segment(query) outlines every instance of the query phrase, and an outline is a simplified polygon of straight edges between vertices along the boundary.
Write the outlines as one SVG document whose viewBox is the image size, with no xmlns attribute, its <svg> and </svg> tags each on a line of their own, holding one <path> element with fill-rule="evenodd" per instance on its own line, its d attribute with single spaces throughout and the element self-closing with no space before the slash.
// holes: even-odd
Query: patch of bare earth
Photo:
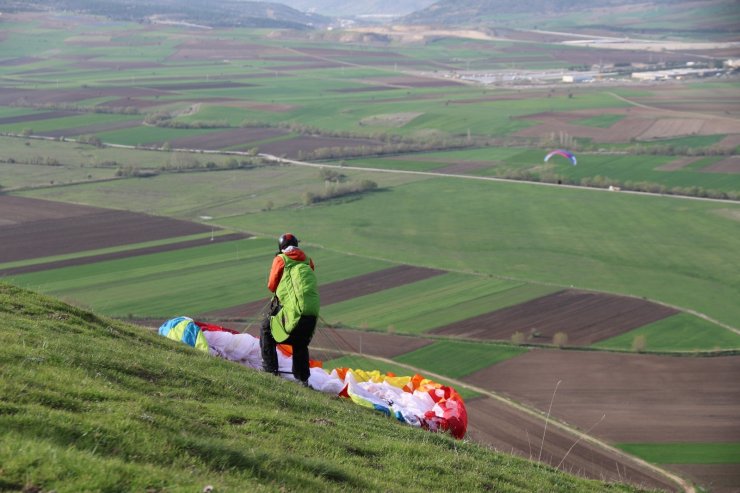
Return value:
<svg viewBox="0 0 740 493">
<path fill-rule="evenodd" d="M 721 160 L 713 164 L 708 166 L 701 169 L 702 172 L 718 173 L 733 174 L 740 174 L 740 157 L 736 156 L 732 156 Z"/>
<path fill-rule="evenodd" d="M 740 441 L 740 429 L 737 425 L 740 414 L 740 357 L 732 356 L 707 358 L 548 350 L 532 350 L 524 355 L 505 361 L 465 377 L 464 382 L 488 389 L 545 412 L 552 406 L 551 415 L 582 430 L 591 430 L 589 434 L 613 443 L 732 443 Z M 714 480 L 715 469 L 707 466 L 673 466 L 679 474 L 690 470 L 700 484 L 707 484 Z M 727 475 L 721 479 L 722 484 L 740 484 L 740 469 L 717 468 Z M 494 427 L 492 433 L 501 432 Z"/>
<path fill-rule="evenodd" d="M 286 130 L 271 128 L 239 128 L 237 129 L 229 129 L 209 133 L 201 135 L 173 139 L 169 141 L 173 148 L 200 149 L 216 150 L 239 145 L 248 146 L 250 143 L 287 134 Z"/>
<path fill-rule="evenodd" d="M 334 147 L 341 148 L 366 147 L 381 147 L 383 142 L 367 139 L 329 137 L 306 136 L 302 136 L 292 139 L 266 143 L 259 145 L 260 152 L 281 156 L 282 155 L 292 158 L 297 158 L 300 151 L 309 152 L 324 148 L 330 148 Z"/>
<path fill-rule="evenodd" d="M 545 419 L 530 415 L 494 398 L 478 398 L 466 401 L 469 424 L 468 433 L 473 440 L 491 445 L 500 452 L 514 454 L 530 460 L 539 460 L 553 467 L 584 477 L 609 481 L 626 482 L 652 489 L 657 488 L 670 491 L 678 491 L 677 487 L 660 475 L 643 467 L 638 466 L 628 459 L 617 457 L 614 453 L 578 438 L 575 434 L 552 425 L 545 428 L 546 423 Z"/>
<path fill-rule="evenodd" d="M 740 414 L 740 356 L 728 356 L 707 358 L 551 350 L 534 350 L 464 377 L 465 382 L 500 393 L 530 406 L 547 411 L 557 385 L 557 391 L 552 407 L 552 415 L 583 430 L 589 429 L 606 413 L 604 420 L 590 433 L 614 443 L 740 442 L 740 429 L 737 425 Z"/>
<path fill-rule="evenodd" d="M 671 469 L 676 471 L 681 475 L 703 486 L 708 491 L 712 493 L 738 493 L 740 490 L 740 467 L 736 464 L 682 464 L 678 465 L 669 465 Z"/>
<path fill-rule="evenodd" d="M 141 118 L 138 117 L 132 120 L 104 123 L 79 127 L 73 127 L 55 130 L 45 131 L 38 131 L 36 134 L 51 137 L 69 137 L 96 133 L 123 129 L 137 127 L 141 125 Z"/>
<path fill-rule="evenodd" d="M 571 290 L 564 290 L 523 303 L 434 329 L 431 333 L 469 338 L 509 340 L 514 333 L 519 332 L 527 336 L 532 336 L 534 342 L 552 342 L 553 336 L 561 332 L 567 335 L 567 345 L 589 345 L 601 340 L 607 339 L 678 313 L 677 310 L 639 299 L 620 296 Z"/>
<path fill-rule="evenodd" d="M 540 138 L 565 133 L 573 137 L 588 138 L 598 142 L 628 142 L 632 140 L 652 140 L 695 135 L 740 134 L 740 121 L 728 118 L 719 118 L 675 112 L 674 116 L 666 114 L 667 110 L 637 107 L 622 108 L 598 109 L 599 114 L 609 114 L 620 115 L 624 117 L 607 128 L 602 128 L 579 125 L 574 121 L 596 115 L 593 109 L 569 112 L 547 112 L 529 115 L 521 118 L 525 120 L 538 122 L 537 124 L 519 131 L 515 135 L 523 137 Z"/>
<path fill-rule="evenodd" d="M 691 157 L 689 158 L 679 158 L 672 161 L 656 168 L 656 170 L 661 171 L 674 171 L 682 169 L 688 166 L 701 159 L 697 157 Z"/>
<path fill-rule="evenodd" d="M 0 124 L 9 124 L 22 123 L 40 120 L 44 120 L 65 117 L 75 115 L 75 113 L 70 111 L 49 111 L 51 112 L 36 113 L 11 117 L 0 118 Z"/>
<path fill-rule="evenodd" d="M 57 255 L 188 235 L 209 232 L 211 228 L 200 224 L 124 211 L 119 211 L 20 197 L 0 196 L 0 263 Z"/>
</svg>

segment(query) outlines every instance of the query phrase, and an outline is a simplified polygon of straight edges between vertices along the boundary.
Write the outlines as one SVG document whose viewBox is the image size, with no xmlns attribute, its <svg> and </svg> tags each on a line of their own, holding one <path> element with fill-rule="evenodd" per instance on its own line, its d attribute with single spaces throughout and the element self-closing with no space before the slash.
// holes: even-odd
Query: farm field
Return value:
<svg viewBox="0 0 740 493">
<path fill-rule="evenodd" d="M 49 269 L 10 277 L 13 282 L 78 301 L 101 312 L 126 317 L 154 314 L 155 325 L 172 316 L 211 309 L 218 304 L 226 306 L 240 299 L 251 299 L 264 307 L 264 270 L 269 261 L 272 239 L 239 240 L 134 256 L 136 249 L 124 253 L 124 258 L 100 261 L 94 254 L 82 265 Z M 508 281 L 491 279 L 486 283 L 495 288 L 488 300 L 481 303 L 456 303 L 451 294 L 462 285 L 473 286 L 474 276 L 417 268 L 385 267 L 388 263 L 345 256 L 316 247 L 314 256 L 322 276 L 322 294 L 326 294 L 325 318 L 336 321 L 331 309 L 365 299 L 360 305 L 371 306 L 382 314 L 383 299 L 372 301 L 366 297 L 390 295 L 386 298 L 398 302 L 390 311 L 412 316 L 419 303 L 413 292 L 432 292 L 429 287 L 418 289 L 426 283 L 437 281 L 442 293 L 447 293 L 448 312 L 469 313 L 477 305 L 497 310 L 496 292 L 502 290 L 508 304 L 546 294 L 551 288 L 538 290 Z M 314 342 L 319 357 L 342 351 L 385 357 L 451 378 L 463 379 L 478 388 L 499 391 L 493 385 L 501 376 L 502 365 L 511 364 L 532 352 L 516 346 L 484 347 L 479 344 L 445 341 L 355 330 L 322 329 Z M 489 426 L 499 427 L 502 420 L 514 419 L 500 411 L 491 418 L 490 403 L 479 402 L 473 393 L 472 419 L 479 423 L 479 437 L 489 437 L 495 445 L 527 457 L 532 449 L 523 449 L 522 433 L 536 435 L 542 428 L 542 422 L 536 419 L 525 427 L 519 419 L 511 421 L 513 434 L 492 438 Z M 590 447 L 576 447 L 566 467 L 586 475 L 603 474 L 608 467 Z M 555 465 L 564 458 L 567 447 L 577 440 L 555 431 L 545 450 L 546 461 Z M 29 220 L 49 215 L 48 202 L 28 199 L 19 199 L 27 212 L 14 214 Z M 634 480 L 662 487 L 666 484 L 638 467 L 628 475 Z M 425 318 L 430 327 L 445 310 L 438 302 L 433 305 L 439 312 Z M 258 329 L 253 320 L 237 324 L 238 329 L 253 332 Z M 493 372 L 493 380 L 476 381 L 473 376 L 486 371 Z M 206 314 L 207 321 L 220 322 L 224 313 L 217 311 Z M 571 410 L 567 410 L 557 417 L 572 424 Z M 91 208 L 69 205 L 70 212 L 78 214 Z M 15 197 L 8 197 L 17 211 L 20 205 Z M 598 388 L 599 384 L 592 382 L 583 388 Z M 715 375 L 710 365 L 703 372 Z M 714 425 L 718 431 L 725 425 L 721 422 Z M 634 356 L 615 354 L 616 359 Z M 681 396 L 684 388 L 672 390 Z M 539 403 L 529 403 L 536 408 L 543 409 Z M 29 266 L 43 269 L 44 264 Z M 408 289 L 406 297 L 399 290 Z M 713 363 L 721 358 L 708 358 Z M 355 294 L 347 291 L 350 285 Z M 237 310 L 236 315 L 247 315 Z M 529 401 L 517 395 L 518 400 Z"/>
<path fill-rule="evenodd" d="M 121 22 L 108 34 L 100 19 L 82 15 L 3 14 L 0 41 L 0 134 L 0 215 L 0 279 L 153 328 L 170 317 L 185 315 L 255 333 L 267 302 L 266 275 L 279 233 L 294 231 L 317 264 L 322 302 L 322 327 L 313 341 L 314 355 L 328 363 L 431 372 L 459 387 L 469 404 L 472 439 L 585 476 L 678 490 L 676 482 L 635 456 L 720 493 L 730 493 L 738 485 L 740 392 L 736 382 L 740 344 L 739 276 L 740 102 L 736 76 L 697 82 L 598 81 L 591 84 L 527 83 L 479 85 L 461 78 L 466 70 L 498 71 L 502 81 L 513 69 L 566 71 L 575 64 L 651 62 L 656 53 L 591 49 L 527 40 L 440 39 L 423 43 L 345 41 L 328 32 L 314 36 L 278 30 L 236 29 L 208 31 Z M 553 148 L 569 148 L 579 156 L 576 167 L 557 157 L 544 164 L 543 156 Z M 701 62 L 704 57 L 665 51 L 660 60 Z M 257 153 L 297 159 L 296 165 L 262 159 Z M 376 185 L 361 192 L 337 193 L 361 182 Z M 611 185 L 622 187 L 622 194 L 593 189 Z M 609 446 L 580 437 L 583 431 Z"/>
<path fill-rule="evenodd" d="M 129 180 L 37 190 L 23 195 L 122 206 L 136 196 L 135 208 L 191 219 L 204 215 L 216 218 L 209 222 L 233 229 L 277 236 L 283 228 L 296 229 L 299 224 L 311 225 L 311 243 L 412 265 L 421 263 L 415 256 L 404 254 L 426 234 L 412 223 L 419 214 L 435 213 L 426 230 L 435 231 L 435 264 L 430 266 L 532 282 L 642 296 L 681 308 L 694 310 L 732 326 L 740 319 L 733 305 L 720 301 L 738 296 L 733 284 L 736 261 L 728 254 L 736 249 L 734 204 L 690 201 L 661 197 L 641 197 L 603 192 L 441 178 L 434 179 L 364 171 L 350 179 L 376 179 L 382 191 L 332 206 L 302 207 L 300 201 L 310 179 L 318 192 L 324 185 L 316 170 L 284 166 L 270 166 L 253 170 L 159 176 L 142 180 Z M 481 231 L 481 241 L 491 248 L 480 250 L 459 241 L 470 229 L 482 224 L 493 225 Z M 335 231 L 348 227 L 354 234 L 335 238 Z M 699 254 L 700 247 L 715 252 L 712 257 Z M 457 202 L 454 211 L 445 206 L 452 197 Z M 458 210 L 464 212 L 465 222 L 457 221 Z M 270 212 L 262 212 L 269 201 L 274 201 Z M 524 234 L 526 230 L 539 231 L 536 236 Z"/>
<path fill-rule="evenodd" d="M 617 152 L 611 153 L 583 152 L 577 153 L 578 164 L 574 167 L 567 159 L 556 157 L 544 164 L 543 159 L 547 153 L 542 150 L 507 148 L 482 148 L 469 150 L 414 154 L 414 156 L 386 158 L 363 158 L 344 160 L 347 166 L 416 171 L 433 171 L 439 173 L 535 180 L 606 187 L 611 184 L 632 189 L 639 183 L 652 183 L 654 190 L 664 193 L 674 190 L 678 192 L 694 187 L 728 193 L 740 192 L 740 158 L 727 156 L 691 157 L 660 155 L 633 155 Z"/>
</svg>

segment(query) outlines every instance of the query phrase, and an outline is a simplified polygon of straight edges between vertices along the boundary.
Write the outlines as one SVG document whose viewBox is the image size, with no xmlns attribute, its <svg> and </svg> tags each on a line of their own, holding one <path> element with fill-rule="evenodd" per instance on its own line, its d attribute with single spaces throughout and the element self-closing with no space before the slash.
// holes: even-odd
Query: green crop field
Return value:
<svg viewBox="0 0 740 493">
<path fill-rule="evenodd" d="M 477 342 L 447 341 L 440 341 L 433 344 L 394 358 L 399 362 L 411 365 L 453 378 L 461 378 L 500 362 L 518 356 L 528 350 L 512 346 L 502 346 Z"/>
<path fill-rule="evenodd" d="M 390 193 L 371 194 L 362 199 L 337 206 L 326 205 L 296 210 L 277 210 L 265 215 L 251 214 L 219 219 L 217 223 L 244 230 L 275 234 L 299 224 L 311 224 L 311 236 L 333 249 L 386 258 L 399 262 L 495 275 L 525 281 L 535 281 L 640 296 L 700 312 L 736 327 L 740 318 L 740 308 L 728 301 L 740 298 L 740 287 L 737 283 L 738 261 L 734 252 L 740 251 L 740 237 L 737 225 L 738 205 L 671 198 L 610 193 L 603 191 L 565 189 L 524 184 L 481 182 L 468 179 L 440 178 L 420 181 L 394 187 Z"/>
<path fill-rule="evenodd" d="M 681 313 L 623 334 L 617 337 L 598 342 L 593 347 L 605 349 L 614 349 L 631 350 L 636 337 L 640 336 L 644 337 L 644 349 L 650 351 L 675 351 L 714 350 L 720 348 L 731 348 L 740 349 L 740 333 L 729 331 L 698 317 L 685 313 Z"/>
<path fill-rule="evenodd" d="M 274 241 L 266 239 L 248 239 L 204 246 L 62 268 L 15 276 L 7 279 L 15 284 L 75 301 L 110 316 L 125 317 L 131 316 L 166 319 L 181 315 L 191 315 L 229 307 L 267 297 L 269 293 L 266 284 L 274 248 Z M 321 284 L 370 272 L 391 266 L 386 262 L 337 254 L 323 255 L 319 252 L 313 256 L 319 268 Z"/>
<path fill-rule="evenodd" d="M 656 464 L 736 464 L 740 465 L 740 443 L 732 442 L 728 443 L 643 443 L 617 444 L 620 449 Z"/>
<path fill-rule="evenodd" d="M 23 195 L 125 208 L 191 219 L 205 214 L 214 217 L 214 224 L 272 236 L 291 229 L 312 244 L 323 247 L 328 255 L 344 251 L 368 257 L 510 279 L 523 291 L 507 302 L 513 304 L 568 286 L 641 296 L 697 311 L 730 325 L 737 325 L 737 307 L 724 301 L 738 297 L 732 266 L 737 264 L 730 252 L 736 251 L 739 240 L 734 233 L 738 206 L 732 204 L 525 185 L 445 178 L 424 178 L 395 173 L 345 170 L 350 179 L 375 179 L 383 189 L 359 199 L 304 207 L 301 197 L 308 190 L 320 191 L 325 186 L 316 168 L 269 166 L 248 170 L 162 175 L 157 177 L 36 190 Z M 452 300 L 462 312 L 428 309 L 418 302 L 413 286 L 327 307 L 326 315 L 334 321 L 358 327 L 417 332 L 507 305 L 498 303 L 500 294 L 471 297 L 465 293 L 465 282 L 458 283 L 456 295 L 445 298 L 444 285 L 428 279 L 420 288 L 439 293 L 449 307 Z M 687 331 L 694 327 L 706 336 L 698 348 L 737 347 L 734 335 L 715 330 L 705 330 L 691 318 Z M 138 313 L 143 307 L 125 300 L 127 288 L 115 292 L 116 313 Z M 470 282 L 483 284 L 490 291 L 502 280 L 482 281 L 472 277 Z M 660 342 L 657 347 L 672 348 L 676 342 Z M 379 307 L 392 306 L 398 309 L 382 313 Z M 426 218 L 421 228 L 418 217 Z"/>
<path fill-rule="evenodd" d="M 699 187 L 709 190 L 740 193 L 740 175 L 731 173 L 710 173 L 702 170 L 720 161 L 724 156 L 695 157 L 690 164 L 675 170 L 664 170 L 660 168 L 685 157 L 661 155 L 637 155 L 589 152 L 576 152 L 578 164 L 574 166 L 564 158 L 556 156 L 544 164 L 543 159 L 548 151 L 541 149 L 507 148 L 482 148 L 474 149 L 415 154 L 406 159 L 392 158 L 364 158 L 343 160 L 349 166 L 365 167 L 377 169 L 394 169 L 420 171 L 430 171 L 458 163 L 475 163 L 477 167 L 467 173 L 478 176 L 504 177 L 515 176 L 515 172 L 529 172 L 536 176 L 545 173 L 560 177 L 567 183 L 577 183 L 599 176 L 604 184 L 609 180 L 618 184 L 649 182 L 668 189 L 675 187 Z"/>
</svg>

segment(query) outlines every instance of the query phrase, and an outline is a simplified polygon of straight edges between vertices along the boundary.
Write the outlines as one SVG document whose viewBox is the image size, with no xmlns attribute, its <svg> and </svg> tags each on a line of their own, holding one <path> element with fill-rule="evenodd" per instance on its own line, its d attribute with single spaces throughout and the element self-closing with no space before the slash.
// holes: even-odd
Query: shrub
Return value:
<svg viewBox="0 0 740 493">
<path fill-rule="evenodd" d="M 517 331 L 512 334 L 511 338 L 511 342 L 515 344 L 523 344 L 526 340 L 526 335 L 519 331 Z"/>
<path fill-rule="evenodd" d="M 560 331 L 562 332 L 558 332 L 553 335 L 553 344 L 561 348 L 563 347 L 567 344 L 568 340 L 568 335 L 564 332 Z"/>
<path fill-rule="evenodd" d="M 646 350 L 646 336 L 642 334 L 635 336 L 632 342 L 632 350 L 640 353 Z"/>
</svg>

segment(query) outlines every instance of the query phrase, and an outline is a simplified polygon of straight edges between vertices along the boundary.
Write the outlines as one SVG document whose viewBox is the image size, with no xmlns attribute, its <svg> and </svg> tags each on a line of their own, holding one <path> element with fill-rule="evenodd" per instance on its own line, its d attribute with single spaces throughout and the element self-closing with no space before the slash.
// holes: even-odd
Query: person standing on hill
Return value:
<svg viewBox="0 0 740 493">
<path fill-rule="evenodd" d="M 289 232 L 279 236 L 278 243 L 279 250 L 274 257 L 268 279 L 267 288 L 275 294 L 272 299 L 271 312 L 262 323 L 260 335 L 260 344 L 264 371 L 279 374 L 276 343 L 290 344 L 293 348 L 292 371 L 294 377 L 307 386 L 310 375 L 308 347 L 314 334 L 319 313 L 319 297 L 314 262 L 298 247 L 299 239 Z"/>
</svg>

